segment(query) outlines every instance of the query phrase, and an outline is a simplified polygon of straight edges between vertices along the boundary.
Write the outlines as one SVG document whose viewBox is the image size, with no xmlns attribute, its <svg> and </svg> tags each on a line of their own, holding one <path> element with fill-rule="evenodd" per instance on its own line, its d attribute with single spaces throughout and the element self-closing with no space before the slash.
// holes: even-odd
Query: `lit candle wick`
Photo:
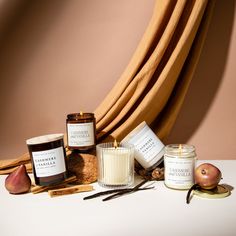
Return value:
<svg viewBox="0 0 236 236">
<path fill-rule="evenodd" d="M 83 112 L 81 110 L 80 113 L 81 117 L 83 114 Z"/>
<path fill-rule="evenodd" d="M 118 144 L 115 138 L 113 145 L 116 149 L 118 146 Z"/>
<path fill-rule="evenodd" d="M 182 155 L 182 144 L 179 145 L 179 151 L 181 157 Z"/>
</svg>

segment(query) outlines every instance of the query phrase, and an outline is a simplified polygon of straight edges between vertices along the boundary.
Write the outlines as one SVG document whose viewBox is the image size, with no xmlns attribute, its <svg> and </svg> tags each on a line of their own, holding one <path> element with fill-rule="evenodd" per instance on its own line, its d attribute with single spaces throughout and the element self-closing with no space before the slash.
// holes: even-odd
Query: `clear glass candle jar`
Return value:
<svg viewBox="0 0 236 236">
<path fill-rule="evenodd" d="M 165 185 L 170 188 L 177 189 L 183 189 L 181 190 L 189 189 L 194 183 L 194 174 L 196 158 L 195 147 L 191 145 L 181 144 L 170 144 L 165 147 L 164 162 L 165 171 L 164 169 L 165 183 Z"/>
<path fill-rule="evenodd" d="M 96 140 L 96 125 L 95 118 L 93 113 L 85 113 L 81 112 L 79 113 L 75 113 L 69 114 L 68 113 L 66 122 L 67 124 L 67 135 L 68 149 L 71 150 L 86 151 L 90 150 L 94 148 L 95 150 Z"/>
<path fill-rule="evenodd" d="M 114 188 L 119 188 L 132 185 L 134 180 L 134 146 L 129 144 L 121 144 L 116 147 L 112 142 L 110 143 L 103 143 L 96 145 L 96 149 L 98 161 L 98 181 L 99 185 L 103 187 Z"/>
<path fill-rule="evenodd" d="M 65 134 L 51 134 L 49 135 L 39 136 L 26 140 L 30 156 L 32 161 L 33 173 L 36 185 L 47 186 L 59 183 L 64 180 L 67 176 L 66 156 L 64 147 L 64 143 L 63 139 Z"/>
</svg>

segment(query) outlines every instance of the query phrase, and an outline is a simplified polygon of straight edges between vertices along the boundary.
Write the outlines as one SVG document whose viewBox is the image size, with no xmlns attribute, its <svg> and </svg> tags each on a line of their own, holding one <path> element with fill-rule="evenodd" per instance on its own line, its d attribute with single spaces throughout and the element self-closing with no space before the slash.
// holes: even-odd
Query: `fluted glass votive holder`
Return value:
<svg viewBox="0 0 236 236">
<path fill-rule="evenodd" d="M 111 142 L 109 143 L 103 143 L 96 145 L 96 149 L 98 161 L 98 182 L 100 186 L 110 188 L 120 188 L 133 185 L 134 179 L 134 146 L 131 144 L 121 144 L 115 145 Z"/>
</svg>

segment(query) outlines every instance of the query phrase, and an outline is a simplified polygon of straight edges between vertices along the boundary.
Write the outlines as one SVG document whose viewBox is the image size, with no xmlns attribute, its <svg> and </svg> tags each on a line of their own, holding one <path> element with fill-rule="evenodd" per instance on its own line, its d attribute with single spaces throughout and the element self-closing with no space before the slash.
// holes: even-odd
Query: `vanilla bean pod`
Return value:
<svg viewBox="0 0 236 236">
<path fill-rule="evenodd" d="M 102 200 L 102 201 L 106 201 L 122 196 L 126 194 L 131 193 L 138 191 L 145 190 L 153 189 L 155 187 L 147 187 L 145 188 L 139 188 L 135 190 L 131 189 L 121 192 L 116 193 L 103 199 Z"/>
<path fill-rule="evenodd" d="M 95 194 L 91 195 L 88 196 L 83 198 L 83 200 L 86 200 L 98 197 L 109 194 L 118 193 L 116 192 L 124 191 L 129 189 L 131 188 L 125 188 L 123 189 L 116 189 L 110 190 L 99 192 Z"/>
<path fill-rule="evenodd" d="M 190 199 L 191 193 L 192 191 L 200 188 L 201 187 L 197 184 L 195 184 L 188 190 L 186 198 L 186 203 L 189 204 L 190 203 Z"/>
<path fill-rule="evenodd" d="M 101 192 L 95 193 L 97 194 L 90 195 L 86 197 L 83 198 L 83 200 L 87 200 L 102 196 L 115 193 L 124 193 L 125 195 L 126 191 L 130 192 L 134 190 L 131 188 L 125 188 L 123 189 L 119 189 L 109 190 Z M 152 189 L 155 187 L 143 187 L 145 188 L 141 188 L 137 189 L 137 191 L 141 190 L 145 190 Z"/>
<path fill-rule="evenodd" d="M 137 191 L 140 187 L 148 181 L 146 178 L 145 180 L 144 180 L 134 187 L 128 190 L 124 190 L 126 191 L 116 193 L 102 200 L 105 201 L 110 200 L 119 196 L 121 196 L 127 193 L 133 192 Z"/>
<path fill-rule="evenodd" d="M 129 188 L 117 189 L 109 190 L 101 192 L 99 192 L 95 194 L 85 197 L 84 200 L 86 200 L 94 198 L 105 195 L 110 194 L 114 194 L 106 198 L 102 200 L 105 201 L 106 201 L 116 197 L 121 196 L 127 193 L 133 192 L 141 190 L 146 190 L 154 188 L 154 187 L 139 188 L 149 180 L 146 179 L 144 180 L 134 187 L 133 188 Z"/>
</svg>

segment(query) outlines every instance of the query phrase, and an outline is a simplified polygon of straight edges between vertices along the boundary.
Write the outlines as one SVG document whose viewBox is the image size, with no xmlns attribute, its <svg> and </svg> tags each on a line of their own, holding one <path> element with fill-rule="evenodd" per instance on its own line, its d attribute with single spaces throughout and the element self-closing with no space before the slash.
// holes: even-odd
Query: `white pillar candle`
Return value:
<svg viewBox="0 0 236 236">
<path fill-rule="evenodd" d="M 124 146 L 114 147 L 112 143 L 97 144 L 98 169 L 98 182 L 101 186 L 108 187 L 119 187 L 131 185 L 133 183 L 134 161 L 134 147 L 130 145 Z"/>
</svg>

